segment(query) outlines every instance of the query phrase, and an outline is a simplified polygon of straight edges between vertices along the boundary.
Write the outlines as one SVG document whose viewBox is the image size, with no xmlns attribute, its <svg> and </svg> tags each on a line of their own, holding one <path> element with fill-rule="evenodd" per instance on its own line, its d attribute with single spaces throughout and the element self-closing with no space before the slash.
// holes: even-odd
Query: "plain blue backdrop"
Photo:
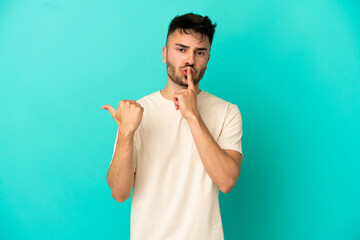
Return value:
<svg viewBox="0 0 360 240">
<path fill-rule="evenodd" d="M 360 1 L 325 0 L 321 1 L 300 0 L 214 1 L 83 1 L 19 1 L 1 0 L 0 7 L 0 239 L 129 239 L 131 198 L 120 204 L 112 198 L 105 178 L 112 156 L 117 126 L 108 111 L 100 109 L 103 104 L 110 104 L 116 108 L 119 101 L 125 99 L 137 99 L 165 87 L 167 76 L 161 53 L 165 43 L 168 25 L 173 17 L 189 12 L 206 15 L 217 24 L 208 67 L 199 88 L 238 105 L 243 121 L 243 162 L 240 176 L 236 185 L 228 194 L 219 193 L 225 239 L 263 240 L 332 239 L 360 239 L 360 152 L 359 147 L 360 123 Z"/>
</svg>

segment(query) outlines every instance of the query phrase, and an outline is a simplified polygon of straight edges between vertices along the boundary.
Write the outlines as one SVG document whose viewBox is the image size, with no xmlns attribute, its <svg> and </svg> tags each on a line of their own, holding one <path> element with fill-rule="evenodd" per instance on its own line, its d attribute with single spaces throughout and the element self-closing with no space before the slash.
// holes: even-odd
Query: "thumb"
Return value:
<svg viewBox="0 0 360 240">
<path fill-rule="evenodd" d="M 116 110 L 110 105 L 104 105 L 103 104 L 102 109 L 104 109 L 108 110 L 113 118 L 116 119 L 115 116 Z"/>
</svg>

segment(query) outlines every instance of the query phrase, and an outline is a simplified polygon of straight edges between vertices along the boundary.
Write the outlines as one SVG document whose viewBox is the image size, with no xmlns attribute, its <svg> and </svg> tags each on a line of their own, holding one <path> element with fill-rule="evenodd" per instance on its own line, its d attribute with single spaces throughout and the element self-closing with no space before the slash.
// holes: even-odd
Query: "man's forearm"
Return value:
<svg viewBox="0 0 360 240">
<path fill-rule="evenodd" d="M 126 200 L 130 195 L 133 186 L 134 180 L 133 159 L 134 135 L 128 135 L 118 132 L 118 136 L 114 154 L 110 167 L 107 174 L 107 180 L 108 184 L 111 189 L 111 194 L 117 201 L 122 202 Z"/>
<path fill-rule="evenodd" d="M 235 184 L 237 180 L 240 173 L 236 161 L 222 149 L 220 147 L 213 138 L 205 124 L 202 119 L 200 115 L 188 120 L 189 125 L 197 148 L 201 159 L 206 170 L 211 179 L 215 182 L 222 192 L 228 192 Z"/>
</svg>

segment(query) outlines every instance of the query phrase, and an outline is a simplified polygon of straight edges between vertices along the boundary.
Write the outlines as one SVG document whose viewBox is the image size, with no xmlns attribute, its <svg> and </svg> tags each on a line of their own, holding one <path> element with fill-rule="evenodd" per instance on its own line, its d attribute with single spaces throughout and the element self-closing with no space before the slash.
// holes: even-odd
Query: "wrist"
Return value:
<svg viewBox="0 0 360 240">
<path fill-rule="evenodd" d="M 121 129 L 120 127 L 118 130 L 118 133 L 119 137 L 124 138 L 133 138 L 134 136 L 134 132 Z"/>
<path fill-rule="evenodd" d="M 189 123 L 199 123 L 201 121 L 201 117 L 199 113 L 194 113 L 196 114 L 193 114 L 186 118 Z"/>
</svg>

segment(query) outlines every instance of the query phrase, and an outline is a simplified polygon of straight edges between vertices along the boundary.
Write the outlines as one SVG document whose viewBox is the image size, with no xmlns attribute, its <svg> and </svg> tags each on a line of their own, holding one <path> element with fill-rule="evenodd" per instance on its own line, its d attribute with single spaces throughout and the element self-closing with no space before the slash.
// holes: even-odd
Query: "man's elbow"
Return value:
<svg viewBox="0 0 360 240">
<path fill-rule="evenodd" d="M 223 186 L 223 187 L 219 189 L 225 194 L 231 191 L 235 185 L 236 184 L 232 182 L 228 184 Z"/>
<path fill-rule="evenodd" d="M 234 187 L 236 183 L 239 176 L 238 174 L 236 178 L 237 179 L 232 179 L 227 181 L 227 184 L 224 184 L 220 189 L 224 194 L 230 192 Z"/>
<path fill-rule="evenodd" d="M 123 195 L 116 192 L 112 190 L 111 192 L 111 196 L 118 202 L 121 203 L 127 200 L 130 196 L 128 195 Z"/>
</svg>

